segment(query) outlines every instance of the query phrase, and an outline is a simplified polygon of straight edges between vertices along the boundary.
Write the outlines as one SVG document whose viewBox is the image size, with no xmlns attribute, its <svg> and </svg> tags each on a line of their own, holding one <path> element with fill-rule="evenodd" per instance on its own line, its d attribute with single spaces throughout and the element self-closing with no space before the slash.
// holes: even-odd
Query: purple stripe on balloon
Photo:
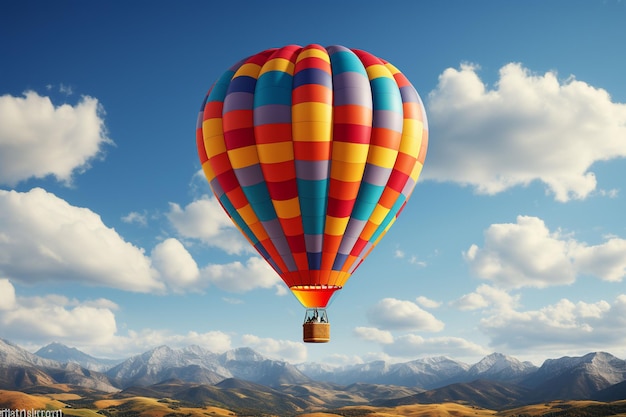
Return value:
<svg viewBox="0 0 626 417">
<path fill-rule="evenodd" d="M 356 88 L 342 88 L 340 89 L 333 89 L 333 102 L 335 106 L 350 105 L 358 105 L 370 109 L 372 108 L 372 97 L 370 89 Z"/>
<path fill-rule="evenodd" d="M 249 110 L 253 108 L 254 94 L 245 92 L 234 92 L 229 94 L 225 97 L 224 102 L 223 113 L 235 110 Z"/>
<path fill-rule="evenodd" d="M 329 178 L 329 167 L 330 165 L 328 160 L 316 161 L 311 161 L 295 160 L 297 178 L 305 180 L 323 180 Z"/>
<path fill-rule="evenodd" d="M 250 166 L 241 168 L 235 169 L 235 174 L 240 183 L 241 187 L 251 186 L 260 183 L 264 181 L 264 179 L 260 164 L 255 164 Z"/>
<path fill-rule="evenodd" d="M 421 101 L 417 92 L 413 86 L 410 85 L 399 88 L 402 99 L 402 102 L 407 102 L 420 103 Z"/>
<path fill-rule="evenodd" d="M 218 199 L 220 199 L 224 193 L 224 191 L 219 182 L 218 178 L 214 177 L 209 183 L 212 190 Z"/>
<path fill-rule="evenodd" d="M 374 110 L 373 113 L 372 127 L 389 129 L 398 132 L 402 132 L 403 128 L 403 114 L 394 111 L 386 110 Z"/>
<path fill-rule="evenodd" d="M 354 247 L 358 239 L 358 235 L 357 237 L 350 236 L 346 235 L 344 235 L 341 243 L 337 253 L 340 254 L 346 254 L 346 255 L 350 254 L 350 253 Z"/>
<path fill-rule="evenodd" d="M 344 240 L 348 237 L 357 239 L 359 237 L 367 222 L 367 221 L 363 220 L 359 220 L 355 218 L 351 218 L 347 226 L 346 230 L 344 234 Z"/>
<path fill-rule="evenodd" d="M 352 51 L 348 48 L 341 45 L 330 45 L 332 46 L 328 46 L 326 49 L 329 55 L 342 51 L 346 52 L 350 52 Z"/>
<path fill-rule="evenodd" d="M 266 105 L 258 107 L 254 109 L 254 125 L 257 126 L 268 124 L 283 123 L 291 123 L 291 106 L 274 104 L 270 105 Z"/>
<path fill-rule="evenodd" d="M 370 103 L 371 101 L 371 91 L 368 78 L 363 74 L 351 71 L 347 72 L 343 72 L 338 74 L 333 74 L 333 89 L 354 88 L 364 88 L 370 92 Z"/>
<path fill-rule="evenodd" d="M 385 186 L 391 174 L 392 169 L 383 167 L 367 163 L 365 169 L 362 182 L 367 183 L 378 186 Z"/>
<path fill-rule="evenodd" d="M 316 235 L 304 234 L 306 248 L 309 253 L 319 253 L 322 251 L 323 243 L 323 234 Z"/>
<path fill-rule="evenodd" d="M 273 240 L 282 236 L 285 236 L 279 220 L 277 219 L 271 219 L 273 220 L 263 221 L 261 223 L 263 227 L 272 241 Z"/>
<path fill-rule="evenodd" d="M 283 235 L 279 237 L 270 239 L 276 248 L 280 256 L 286 265 L 288 271 L 292 271 L 297 270 L 297 267 L 290 248 L 286 239 Z"/>
</svg>

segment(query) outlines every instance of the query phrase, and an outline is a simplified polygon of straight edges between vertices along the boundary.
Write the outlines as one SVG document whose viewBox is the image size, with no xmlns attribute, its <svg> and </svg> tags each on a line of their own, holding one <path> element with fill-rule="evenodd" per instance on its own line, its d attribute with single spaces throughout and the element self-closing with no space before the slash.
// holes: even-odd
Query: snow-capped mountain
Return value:
<svg viewBox="0 0 626 417">
<path fill-rule="evenodd" d="M 522 362 L 515 358 L 499 353 L 492 353 L 470 367 L 467 372 L 468 380 L 481 379 L 487 379 L 493 381 L 498 381 L 515 382 L 520 380 L 539 369 L 530 362 Z"/>
<path fill-rule="evenodd" d="M 78 387 L 92 389 L 104 392 L 113 392 L 118 391 L 104 374 L 86 369 L 75 363 L 62 363 L 49 359 L 42 358 L 25 350 L 7 341 L 0 339 L 0 389 L 21 389 L 36 386 L 48 386 L 58 384 L 70 384 Z"/>
<path fill-rule="evenodd" d="M 0 338 L 0 363 L 6 366 L 30 366 L 59 367 L 59 363 L 53 360 L 43 358 L 37 355 L 33 354 L 18 346 L 13 344 L 10 342 Z"/>
<path fill-rule="evenodd" d="M 302 364 L 297 366 L 299 370 L 316 381 L 323 381 L 346 385 L 359 382 L 365 383 L 408 386 L 412 387 L 416 386 L 428 389 L 456 380 L 465 374 L 470 365 L 444 356 L 419 359 L 403 363 L 389 363 L 385 361 L 377 361 L 334 368 L 317 364 Z"/>
<path fill-rule="evenodd" d="M 292 365 L 282 361 L 271 360 L 266 358 L 249 348 L 239 348 L 220 354 L 213 353 L 198 346 L 191 346 L 180 349 L 173 349 L 167 346 L 161 346 L 142 354 L 134 356 L 112 368 L 106 374 L 124 387 L 135 385 L 148 385 L 175 378 L 190 382 L 214 384 L 228 378 L 236 378 L 271 386 L 282 383 L 295 383 L 309 381 L 306 377 Z"/>
<path fill-rule="evenodd" d="M 546 360 L 540 368 L 523 380 L 521 384 L 534 388 L 537 393 L 537 399 L 541 400 L 545 398 L 556 399 L 581 399 L 588 398 L 594 393 L 626 380 L 626 361 L 604 352 L 595 352 L 579 357 L 567 357 Z"/>
<path fill-rule="evenodd" d="M 335 386 L 404 386 L 413 390 L 435 390 L 439 388 L 456 386 L 455 390 L 439 391 L 448 395 L 452 392 L 471 392 L 480 381 L 488 381 L 492 385 L 506 388 L 514 400 L 523 403 L 561 399 L 579 399 L 592 398 L 595 394 L 626 381 L 626 361 L 604 352 L 597 352 L 578 357 L 567 357 L 546 360 L 541 367 L 498 353 L 494 353 L 471 365 L 446 357 L 429 357 L 403 363 L 378 361 L 335 368 L 326 364 L 305 363 L 295 366 L 285 362 L 266 358 L 249 348 L 240 348 L 217 354 L 195 345 L 179 349 L 162 346 L 132 357 L 110 369 L 104 374 L 87 370 L 69 356 L 65 364 L 42 358 L 6 341 L 0 340 L 0 388 L 22 388 L 35 385 L 46 385 L 63 383 L 110 392 L 132 386 L 146 386 L 173 379 L 186 383 L 201 383 L 215 386 L 228 379 L 243 380 L 270 387 Z M 59 350 L 77 355 L 82 352 L 59 346 Z"/>
<path fill-rule="evenodd" d="M 74 363 L 78 364 L 84 368 L 95 371 L 103 372 L 109 369 L 115 365 L 121 362 L 121 360 L 100 359 L 89 355 L 75 348 L 71 348 L 60 343 L 54 342 L 39 349 L 35 354 L 36 355 L 42 358 L 50 359 L 62 363 Z"/>
</svg>

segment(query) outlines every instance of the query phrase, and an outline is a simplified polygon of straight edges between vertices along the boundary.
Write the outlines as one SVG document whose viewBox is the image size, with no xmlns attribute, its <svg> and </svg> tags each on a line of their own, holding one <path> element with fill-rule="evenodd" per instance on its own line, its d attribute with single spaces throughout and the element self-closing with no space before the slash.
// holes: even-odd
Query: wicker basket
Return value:
<svg viewBox="0 0 626 417">
<path fill-rule="evenodd" d="M 330 323 L 316 323 L 313 322 L 309 323 L 303 323 L 303 341 L 310 343 L 324 343 L 330 341 Z"/>
</svg>

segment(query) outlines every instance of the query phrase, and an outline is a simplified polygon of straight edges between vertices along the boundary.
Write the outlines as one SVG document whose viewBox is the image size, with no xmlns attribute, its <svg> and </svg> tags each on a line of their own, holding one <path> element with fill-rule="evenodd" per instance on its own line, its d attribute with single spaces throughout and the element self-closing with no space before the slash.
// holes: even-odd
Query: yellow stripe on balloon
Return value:
<svg viewBox="0 0 626 417">
<path fill-rule="evenodd" d="M 333 160 L 331 164 L 331 178 L 342 181 L 349 182 L 360 182 L 362 179 L 365 166 L 365 163 L 353 163 Z"/>
<path fill-rule="evenodd" d="M 296 122 L 294 121 L 292 125 L 293 141 L 327 142 L 331 140 L 332 134 L 332 127 L 331 123 L 324 121 L 308 121 Z"/>
<path fill-rule="evenodd" d="M 258 78 L 259 72 L 261 70 L 261 66 L 257 64 L 253 63 L 245 63 L 237 70 L 233 77 L 233 79 L 240 76 L 248 76 L 254 78 Z"/>
<path fill-rule="evenodd" d="M 372 80 L 376 78 L 383 77 L 393 79 L 393 76 L 390 72 L 388 68 L 383 65 L 378 64 L 374 64 L 367 67 L 366 70 L 369 79 Z"/>
<path fill-rule="evenodd" d="M 328 63 L 330 63 L 330 58 L 327 52 L 319 49 L 314 48 L 310 48 L 310 49 L 303 50 L 298 56 L 296 62 L 299 62 L 304 59 L 309 58 L 318 58 L 323 60 Z"/>
<path fill-rule="evenodd" d="M 369 148 L 369 144 L 362 144 L 334 141 L 333 144 L 332 153 L 333 163 L 336 161 L 340 161 L 354 163 L 364 163 L 367 159 Z"/>
<path fill-rule="evenodd" d="M 210 182 L 215 178 L 215 174 L 213 170 L 209 161 L 207 160 L 202 166 L 203 171 L 208 181 Z"/>
<path fill-rule="evenodd" d="M 344 234 L 348 224 L 350 217 L 341 218 L 330 216 L 326 216 L 326 221 L 325 226 L 324 233 L 331 236 L 340 236 Z"/>
<path fill-rule="evenodd" d="M 423 123 L 419 121 L 412 119 L 404 119 L 403 128 L 402 138 L 400 146 L 400 152 L 417 157 L 419 153 L 421 145 L 421 140 L 423 129 Z"/>
<path fill-rule="evenodd" d="M 395 164 L 397 157 L 398 151 L 394 149 L 373 145 L 371 145 L 367 161 L 368 163 L 379 167 L 392 169 Z"/>
<path fill-rule="evenodd" d="M 288 200 L 273 200 L 273 204 L 278 218 L 289 219 L 297 217 L 301 215 L 299 199 L 297 196 L 293 198 Z"/>
<path fill-rule="evenodd" d="M 258 75 L 259 77 L 265 73 L 272 71 L 276 71 L 285 72 L 289 74 L 293 74 L 295 67 L 294 63 L 287 59 L 283 58 L 275 58 L 266 62 L 263 66 L 259 74 Z"/>
<path fill-rule="evenodd" d="M 372 214 L 369 219 L 372 223 L 374 223 L 377 225 L 381 225 L 384 220 L 388 214 L 390 210 L 389 208 L 385 208 L 384 206 L 380 205 L 377 204 Z"/>
<path fill-rule="evenodd" d="M 276 143 L 261 144 L 257 145 L 258 155 L 260 162 L 264 164 L 278 163 L 293 160 L 294 158 L 293 144 L 290 142 L 278 142 Z"/>
<path fill-rule="evenodd" d="M 237 211 L 240 215 L 246 224 L 251 224 L 259 221 L 254 211 L 249 203 L 244 206 L 238 209 L 237 210 Z"/>
<path fill-rule="evenodd" d="M 416 182 L 419 177 L 423 167 L 423 164 L 418 161 L 416 161 L 416 163 L 410 175 L 410 177 Z"/>
<path fill-rule="evenodd" d="M 230 161 L 233 169 L 245 168 L 259 163 L 257 149 L 256 145 L 246 146 L 247 147 L 238 148 L 227 151 L 229 156 Z"/>
<path fill-rule="evenodd" d="M 292 120 L 296 122 L 311 121 L 323 121 L 329 123 L 332 121 L 332 113 L 333 109 L 332 106 L 326 103 L 316 102 L 306 102 L 302 103 L 299 103 L 292 106 Z"/>
</svg>

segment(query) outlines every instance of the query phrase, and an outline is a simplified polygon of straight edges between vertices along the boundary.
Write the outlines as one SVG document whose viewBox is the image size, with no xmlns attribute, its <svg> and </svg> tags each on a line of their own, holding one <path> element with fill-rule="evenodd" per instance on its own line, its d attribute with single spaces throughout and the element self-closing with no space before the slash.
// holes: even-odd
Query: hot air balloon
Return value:
<svg viewBox="0 0 626 417">
<path fill-rule="evenodd" d="M 204 173 L 216 198 L 237 227 L 263 258 L 267 261 L 306 309 L 303 331 L 304 342 L 329 342 L 330 326 L 326 309 L 332 297 L 346 282 L 389 229 L 403 209 L 415 186 L 426 156 L 428 137 L 427 119 L 421 99 L 406 77 L 393 65 L 365 51 L 338 46 L 323 47 L 313 44 L 304 47 L 293 45 L 265 50 L 242 60 L 223 73 L 206 95 L 199 114 L 196 132 L 197 148 Z"/>
</svg>

